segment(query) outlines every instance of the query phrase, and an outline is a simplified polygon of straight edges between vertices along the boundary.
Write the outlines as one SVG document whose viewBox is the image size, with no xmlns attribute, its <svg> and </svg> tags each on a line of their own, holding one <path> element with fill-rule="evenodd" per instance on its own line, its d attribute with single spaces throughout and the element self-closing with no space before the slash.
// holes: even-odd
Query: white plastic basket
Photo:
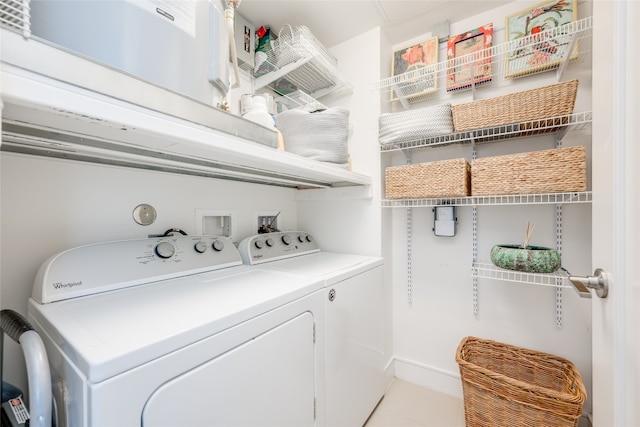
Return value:
<svg viewBox="0 0 640 427">
<path fill-rule="evenodd" d="M 326 110 L 312 113 L 301 109 L 295 109 L 284 112 L 276 116 L 276 125 L 283 135 L 284 145 L 286 151 L 319 161 L 334 163 L 346 167 L 348 163 L 349 110 L 343 107 L 333 107 Z"/>
</svg>

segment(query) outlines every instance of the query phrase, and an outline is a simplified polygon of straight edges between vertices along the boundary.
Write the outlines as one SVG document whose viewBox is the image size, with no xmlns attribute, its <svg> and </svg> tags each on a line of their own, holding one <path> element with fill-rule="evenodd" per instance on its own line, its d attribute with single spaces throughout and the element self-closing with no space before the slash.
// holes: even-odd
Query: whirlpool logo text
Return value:
<svg viewBox="0 0 640 427">
<path fill-rule="evenodd" d="M 72 288 L 78 286 L 82 286 L 82 281 L 77 281 L 75 282 L 57 282 L 52 284 L 53 288 L 56 289 Z"/>
</svg>

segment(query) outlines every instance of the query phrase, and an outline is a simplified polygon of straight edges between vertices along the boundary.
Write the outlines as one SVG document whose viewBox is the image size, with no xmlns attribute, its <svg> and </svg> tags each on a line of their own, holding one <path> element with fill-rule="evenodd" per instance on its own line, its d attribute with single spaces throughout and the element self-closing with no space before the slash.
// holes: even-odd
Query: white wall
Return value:
<svg viewBox="0 0 640 427">
<path fill-rule="evenodd" d="M 341 105 L 350 109 L 350 123 L 352 130 L 349 141 L 349 149 L 352 165 L 352 171 L 372 176 L 372 185 L 370 197 L 365 197 L 356 189 L 356 197 L 335 200 L 335 196 L 350 190 L 338 189 L 326 192 L 324 200 L 304 201 L 305 191 L 298 192 L 298 217 L 300 227 L 311 232 L 318 239 L 321 246 L 326 250 L 375 256 L 383 256 L 381 228 L 381 191 L 380 158 L 377 139 L 378 135 L 378 118 L 381 113 L 381 106 L 379 94 L 371 89 L 371 84 L 381 79 L 381 65 L 386 59 L 386 50 L 382 48 L 384 41 L 380 28 L 376 28 L 329 49 L 337 59 L 339 68 L 352 87 L 352 94 L 337 97 L 331 96 L 320 100 L 328 106 Z M 384 286 L 385 309 L 385 358 L 390 361 L 392 356 L 392 338 L 391 289 L 387 279 Z M 385 264 L 385 275 L 391 268 Z M 392 376 L 394 371 L 390 370 L 388 374 Z M 313 193 L 325 193 L 313 190 Z"/>
<path fill-rule="evenodd" d="M 391 208 L 391 226 L 383 228 L 383 241 L 391 242 L 391 258 L 386 263 L 392 267 L 394 352 L 396 359 L 396 376 L 450 394 L 462 396 L 459 373 L 455 358 L 456 349 L 462 338 L 471 335 L 501 341 L 563 356 L 574 362 L 582 374 L 589 392 L 591 384 L 591 309 L 589 300 L 580 299 L 571 289 L 564 289 L 562 300 L 562 329 L 555 326 L 555 289 L 546 287 L 483 279 L 479 279 L 479 312 L 474 316 L 471 272 L 472 258 L 472 207 L 457 207 L 458 228 L 456 237 L 435 237 L 432 231 L 433 217 L 432 208 L 413 208 L 412 256 L 412 304 L 407 299 L 407 251 L 406 208 Z M 501 243 L 518 243 L 523 239 L 527 221 L 535 221 L 536 227 L 531 244 L 554 247 L 556 239 L 554 206 L 518 206 L 478 207 L 478 254 L 480 261 L 488 261 L 491 246 Z M 563 266 L 576 275 L 590 273 L 591 251 L 591 208 L 589 204 L 563 206 Z M 490 22 L 494 22 L 494 45 L 504 42 L 504 17 L 525 8 L 529 3 L 515 2 L 458 23 L 452 18 L 450 35 L 455 35 Z M 478 145 L 478 157 L 555 148 L 554 136 L 543 136 Z M 557 75 L 551 72 L 515 80 L 509 87 L 504 85 L 478 90 L 477 100 L 554 83 Z M 412 153 L 414 163 L 461 157 L 471 159 L 471 145 L 418 150 Z M 591 82 L 587 65 L 573 67 L 563 80 L 580 78 L 576 112 L 591 111 Z M 585 145 L 590 162 L 590 129 L 567 135 L 562 146 Z M 407 161 L 402 154 L 383 154 L 383 166 L 392 162 L 397 166 Z M 446 101 L 454 104 L 472 101 L 469 92 L 455 95 Z M 580 4 L 580 17 L 589 16 L 589 4 Z M 441 44 L 440 60 L 446 59 L 446 52 Z M 423 104 L 432 105 L 444 102 L 436 99 Z"/>
<path fill-rule="evenodd" d="M 297 209 L 291 189 L 99 165 L 6 153 L 1 154 L 1 273 L 0 277 L 2 308 L 11 308 L 26 316 L 26 309 L 36 271 L 45 259 L 57 252 L 74 246 L 110 240 L 144 238 L 149 234 L 161 233 L 170 228 L 179 228 L 193 235 L 196 229 L 196 209 L 219 210 L 231 210 L 237 213 L 238 239 L 254 234 L 258 229 L 253 216 L 256 211 L 282 211 L 278 225 L 284 230 L 297 228 Z M 6 380 L 26 391 L 26 382 L 21 351 L 10 339 L 6 339 L 4 371 Z M 140 203 L 148 203 L 156 208 L 158 216 L 154 225 L 142 226 L 134 222 L 131 211 Z"/>
<path fill-rule="evenodd" d="M 299 207 L 299 225 L 310 231 L 321 240 L 320 244 L 325 250 L 380 256 L 381 252 L 380 219 L 380 159 L 377 149 L 377 119 L 380 113 L 380 103 L 378 94 L 371 90 L 371 83 L 379 79 L 380 49 L 379 50 L 380 29 L 376 28 L 361 35 L 331 48 L 331 53 L 336 57 L 340 71 L 352 87 L 352 93 L 335 97 L 331 95 L 320 100 L 328 106 L 339 105 L 344 106 L 350 110 L 350 123 L 352 130 L 349 140 L 349 151 L 353 171 L 372 176 L 372 197 L 341 200 L 331 200 L 331 193 L 340 194 L 342 190 L 327 193 L 327 200 L 300 202 Z"/>
</svg>

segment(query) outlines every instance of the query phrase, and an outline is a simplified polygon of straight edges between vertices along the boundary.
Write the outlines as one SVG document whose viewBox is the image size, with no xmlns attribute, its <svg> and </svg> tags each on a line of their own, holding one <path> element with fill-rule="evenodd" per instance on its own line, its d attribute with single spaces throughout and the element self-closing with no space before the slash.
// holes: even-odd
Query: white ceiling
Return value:
<svg viewBox="0 0 640 427">
<path fill-rule="evenodd" d="M 294 26 L 305 24 L 324 46 L 330 47 L 378 26 L 382 27 L 390 42 L 394 45 L 430 32 L 445 20 L 460 20 L 504 4 L 504 1 L 464 0 L 242 0 L 236 12 L 255 25 L 269 26 L 277 32 L 286 24 Z"/>
</svg>

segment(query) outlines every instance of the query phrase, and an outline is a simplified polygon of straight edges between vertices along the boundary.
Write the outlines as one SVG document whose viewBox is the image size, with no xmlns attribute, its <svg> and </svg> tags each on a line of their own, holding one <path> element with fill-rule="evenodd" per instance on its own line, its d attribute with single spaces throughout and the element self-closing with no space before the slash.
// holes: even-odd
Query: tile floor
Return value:
<svg viewBox="0 0 640 427">
<path fill-rule="evenodd" d="M 365 427 L 465 427 L 464 407 L 462 399 L 439 393 L 396 378 L 383 398 L 365 425 Z"/>
</svg>

